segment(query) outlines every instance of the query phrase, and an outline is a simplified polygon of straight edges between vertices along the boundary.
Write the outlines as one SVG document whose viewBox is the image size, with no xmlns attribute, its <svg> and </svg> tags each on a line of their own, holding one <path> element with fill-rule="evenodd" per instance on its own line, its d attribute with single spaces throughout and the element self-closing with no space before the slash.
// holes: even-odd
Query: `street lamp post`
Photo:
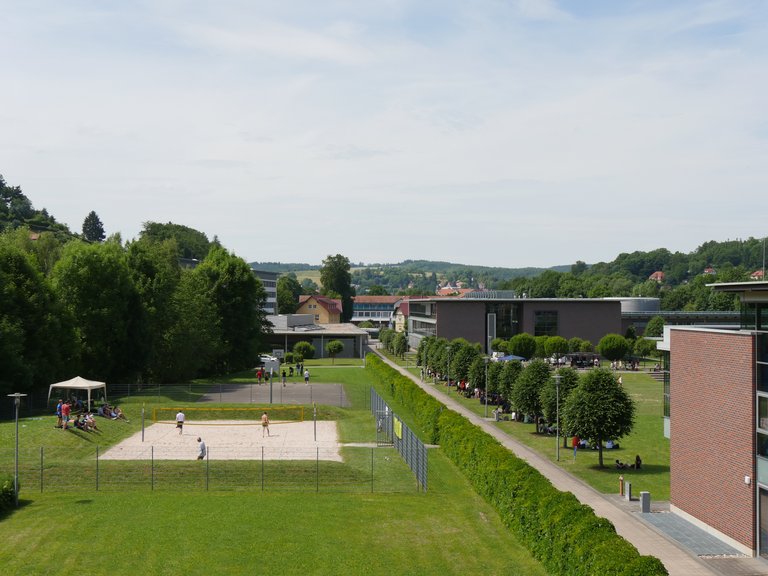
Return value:
<svg viewBox="0 0 768 576">
<path fill-rule="evenodd" d="M 28 395 L 20 393 L 14 393 L 7 396 L 14 399 L 15 411 L 15 461 L 14 484 L 15 504 L 17 508 L 19 504 L 18 493 L 19 495 L 19 464 L 18 466 L 19 458 L 19 413 L 20 399 Z"/>
<path fill-rule="evenodd" d="M 557 372 L 554 377 L 556 386 L 556 459 L 559 463 L 560 459 L 560 445 L 559 441 L 560 433 L 559 406 L 559 401 L 560 383 L 562 376 Z"/>
<path fill-rule="evenodd" d="M 485 372 L 485 390 L 484 394 L 485 398 L 485 418 L 488 419 L 488 368 L 489 358 L 487 357 L 483 357 Z"/>
</svg>

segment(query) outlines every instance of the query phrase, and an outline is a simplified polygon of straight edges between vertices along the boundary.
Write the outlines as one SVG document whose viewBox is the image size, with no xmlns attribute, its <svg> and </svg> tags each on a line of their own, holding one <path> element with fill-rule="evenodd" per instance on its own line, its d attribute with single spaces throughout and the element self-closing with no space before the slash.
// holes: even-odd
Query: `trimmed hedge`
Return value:
<svg viewBox="0 0 768 576">
<path fill-rule="evenodd" d="M 409 378 L 399 373 L 373 354 L 367 356 L 366 365 L 381 392 L 406 409 L 427 442 L 439 444 L 446 455 L 466 476 L 475 488 L 499 513 L 503 521 L 552 575 L 573 576 L 658 576 L 668 574 L 660 560 L 651 556 L 641 556 L 633 545 L 617 534 L 611 522 L 596 516 L 591 508 L 580 503 L 573 494 L 558 491 L 542 474 L 506 449 L 493 437 L 425 392 Z"/>
</svg>

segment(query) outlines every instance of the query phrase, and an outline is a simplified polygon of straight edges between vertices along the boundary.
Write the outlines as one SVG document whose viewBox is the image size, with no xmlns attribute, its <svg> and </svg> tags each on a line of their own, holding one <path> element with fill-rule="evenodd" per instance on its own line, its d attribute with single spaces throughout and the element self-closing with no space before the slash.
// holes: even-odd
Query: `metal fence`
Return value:
<svg viewBox="0 0 768 576">
<path fill-rule="evenodd" d="M 394 457 L 394 449 L 362 447 L 341 447 L 343 461 L 337 460 L 322 447 L 292 448 L 288 450 L 280 448 L 254 447 L 251 454 L 243 454 L 240 447 L 235 457 L 226 446 L 209 446 L 205 458 L 198 462 L 195 452 L 180 453 L 167 447 L 148 446 L 116 457 L 112 451 L 95 447 L 92 453 L 72 460 L 64 447 L 43 447 L 21 451 L 19 458 L 19 482 L 21 494 L 52 492 L 101 491 L 110 492 L 136 490 L 157 491 L 248 491 L 379 492 L 394 493 L 418 491 L 419 487 L 400 458 Z M 0 451 L 0 475 L 14 475 L 14 451 Z"/>
<path fill-rule="evenodd" d="M 426 492 L 428 483 L 428 456 L 426 446 L 392 410 L 373 388 L 371 388 L 371 410 L 377 422 L 377 441 L 379 445 L 391 444 L 398 452 L 414 474 L 421 488 Z"/>
<path fill-rule="evenodd" d="M 169 398 L 175 401 L 187 403 L 207 402 L 249 404 L 294 404 L 311 405 L 315 403 L 328 406 L 349 407 L 350 403 L 341 384 L 305 384 L 303 380 L 299 381 L 295 377 L 286 379 L 285 386 L 277 377 L 270 383 L 198 383 L 151 385 L 141 384 L 108 384 L 108 398 L 112 403 L 118 398 L 137 397 L 156 398 Z M 60 390 L 48 401 L 47 392 L 28 392 L 28 396 L 23 399 L 20 406 L 20 417 L 27 417 L 48 410 L 53 413 Z M 13 403 L 8 398 L 6 402 L 0 402 L 0 420 L 11 420 L 14 415 Z M 101 403 L 102 397 L 92 398 L 95 406 Z M 81 397 L 84 402 L 87 398 Z"/>
</svg>

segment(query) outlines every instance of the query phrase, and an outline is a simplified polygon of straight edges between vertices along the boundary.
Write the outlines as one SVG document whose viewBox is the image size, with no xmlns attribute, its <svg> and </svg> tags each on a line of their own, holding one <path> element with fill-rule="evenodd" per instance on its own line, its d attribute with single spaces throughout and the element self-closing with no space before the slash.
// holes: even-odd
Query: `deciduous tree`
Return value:
<svg viewBox="0 0 768 576">
<path fill-rule="evenodd" d="M 310 359 L 314 358 L 316 350 L 314 346 L 310 342 L 304 341 L 300 341 L 295 344 L 293 348 L 293 352 L 301 357 L 303 362 L 304 359 Z"/>
<path fill-rule="evenodd" d="M 512 403 L 516 409 L 525 414 L 533 415 L 535 423 L 542 410 L 541 401 L 540 397 L 542 388 L 549 379 L 551 374 L 549 366 L 542 360 L 537 359 L 529 363 L 523 370 L 516 380 L 512 390 L 512 395 L 511 399 Z"/>
<path fill-rule="evenodd" d="M 606 334 L 600 341 L 598 345 L 598 351 L 602 356 L 611 361 L 615 361 L 623 359 L 630 350 L 630 346 L 626 338 L 618 334 Z"/>
<path fill-rule="evenodd" d="M 599 448 L 599 466 L 604 468 L 602 445 L 604 441 L 620 439 L 630 433 L 634 425 L 635 407 L 633 400 L 608 369 L 595 369 L 587 372 L 581 377 L 578 385 L 570 394 L 561 415 L 564 420 L 569 433 L 587 439 Z"/>
<path fill-rule="evenodd" d="M 350 262 L 348 258 L 340 254 L 333 256 L 329 256 L 323 260 L 320 277 L 323 294 L 327 294 L 334 293 L 339 295 L 342 302 L 342 309 L 341 322 L 349 322 L 353 314 L 353 301 L 354 291 L 351 284 Z"/>
<path fill-rule="evenodd" d="M 288 273 L 279 277 L 277 281 L 276 294 L 278 309 L 278 314 L 291 314 L 295 313 L 299 306 L 299 296 L 303 293 L 302 288 L 297 279 L 295 273 Z"/>
<path fill-rule="evenodd" d="M 204 260 L 194 271 L 206 277 L 212 299 L 215 304 L 221 324 L 222 346 L 214 369 L 220 373 L 248 368 L 252 366 L 264 334 L 270 329 L 263 307 L 266 301 L 266 293 L 261 283 L 254 275 L 250 266 L 242 259 L 217 246 L 213 246 Z"/>
<path fill-rule="evenodd" d="M 344 346 L 343 342 L 337 339 L 329 341 L 326 345 L 326 352 L 328 356 L 332 358 L 332 364 L 336 363 L 334 358 L 344 350 Z"/>
</svg>

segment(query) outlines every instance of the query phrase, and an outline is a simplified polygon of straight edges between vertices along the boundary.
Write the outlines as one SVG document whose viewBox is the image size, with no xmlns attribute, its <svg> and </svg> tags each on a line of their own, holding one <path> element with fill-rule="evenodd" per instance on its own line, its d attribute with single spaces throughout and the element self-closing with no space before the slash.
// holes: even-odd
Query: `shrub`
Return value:
<svg viewBox="0 0 768 576">
<path fill-rule="evenodd" d="M 314 346 L 308 342 L 304 341 L 300 341 L 295 344 L 293 348 L 294 355 L 295 354 L 301 355 L 303 359 L 313 359 L 316 351 Z"/>
<path fill-rule="evenodd" d="M 0 477 L 0 511 L 12 508 L 15 504 L 15 500 L 14 477 L 10 475 Z"/>
</svg>

